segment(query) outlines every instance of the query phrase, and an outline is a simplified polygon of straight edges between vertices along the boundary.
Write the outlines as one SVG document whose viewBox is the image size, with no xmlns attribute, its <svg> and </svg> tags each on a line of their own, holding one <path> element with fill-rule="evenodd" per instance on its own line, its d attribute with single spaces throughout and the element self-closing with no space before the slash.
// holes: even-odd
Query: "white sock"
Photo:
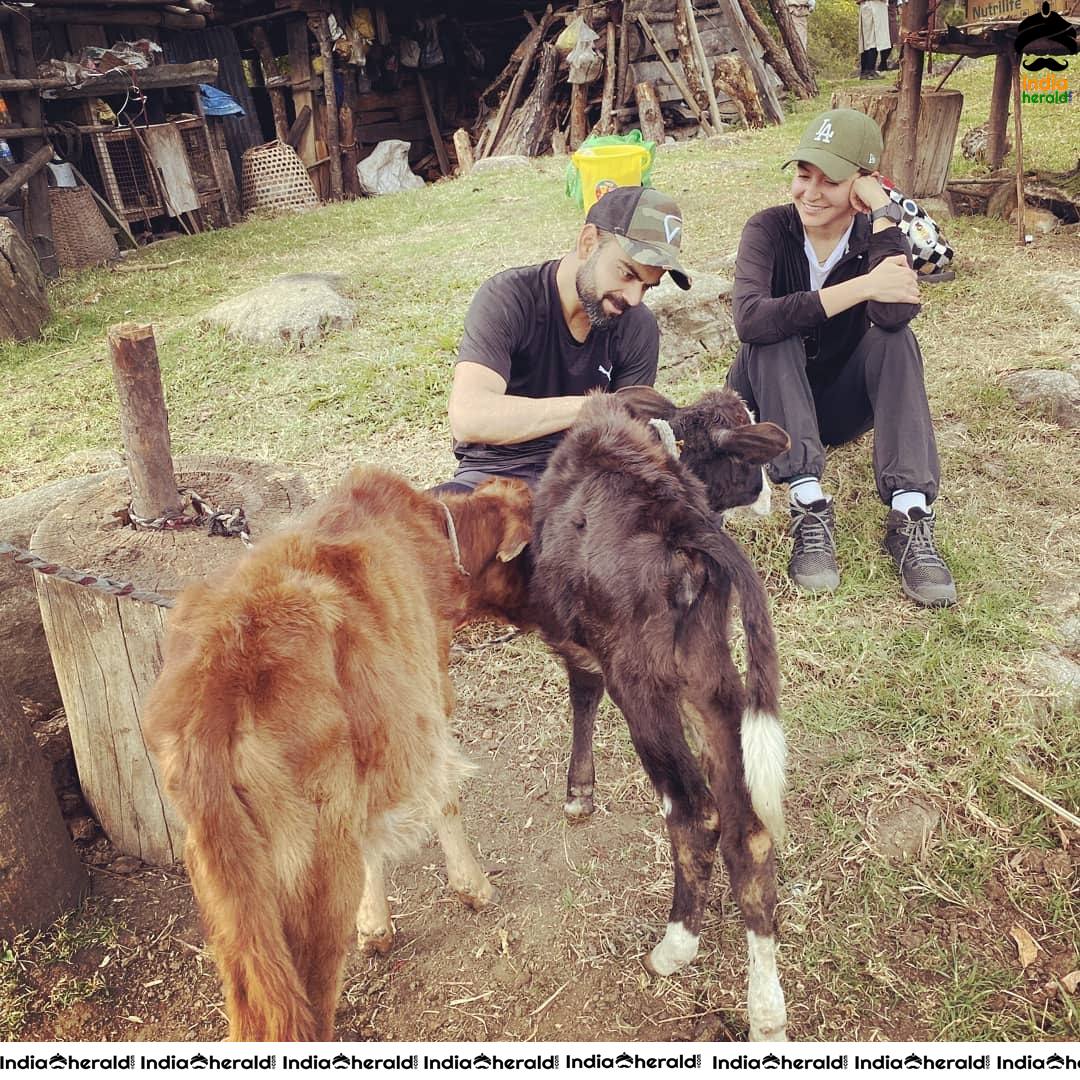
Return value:
<svg viewBox="0 0 1080 1080">
<path fill-rule="evenodd" d="M 791 503 L 798 503 L 804 506 L 826 498 L 817 477 L 807 476 L 796 478 L 789 483 L 789 499 Z"/>
<path fill-rule="evenodd" d="M 925 494 L 917 491 L 898 491 L 893 493 L 891 500 L 891 508 L 910 516 L 910 511 L 914 508 L 920 508 L 924 513 L 929 511 Z"/>
</svg>

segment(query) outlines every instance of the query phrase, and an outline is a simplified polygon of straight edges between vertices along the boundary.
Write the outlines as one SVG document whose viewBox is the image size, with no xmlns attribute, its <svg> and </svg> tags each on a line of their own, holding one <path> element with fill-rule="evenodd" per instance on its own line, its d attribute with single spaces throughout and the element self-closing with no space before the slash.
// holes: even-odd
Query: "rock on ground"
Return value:
<svg viewBox="0 0 1080 1080">
<path fill-rule="evenodd" d="M 1012 373 L 1004 377 L 1002 382 L 1020 406 L 1028 406 L 1065 428 L 1073 430 L 1080 428 L 1080 379 L 1073 372 L 1060 370 L 1026 370 Z"/>
<path fill-rule="evenodd" d="M 227 334 L 255 344 L 287 343 L 299 347 L 311 345 L 321 339 L 327 332 L 351 326 L 355 318 L 355 303 L 340 294 L 342 275 L 328 272 L 280 275 L 267 284 L 222 302 L 204 313 L 201 320 L 204 324 L 222 326 Z"/>
<path fill-rule="evenodd" d="M 666 273 L 658 286 L 647 294 L 647 302 L 657 319 L 661 336 L 660 342 L 661 368 L 672 368 L 709 354 L 718 354 L 729 348 L 736 340 L 731 305 L 732 280 L 715 274 L 695 272 L 691 274 L 693 285 L 689 291 L 682 291 Z"/>
</svg>

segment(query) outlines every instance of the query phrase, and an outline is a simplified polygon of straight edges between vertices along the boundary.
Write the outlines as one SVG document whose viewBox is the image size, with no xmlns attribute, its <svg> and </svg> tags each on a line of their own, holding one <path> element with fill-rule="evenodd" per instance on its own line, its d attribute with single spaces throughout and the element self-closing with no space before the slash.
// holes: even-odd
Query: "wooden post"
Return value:
<svg viewBox="0 0 1080 1080">
<path fill-rule="evenodd" d="M 899 136 L 894 159 L 896 163 L 894 178 L 899 189 L 907 194 L 914 191 L 917 168 L 917 135 L 920 109 L 924 63 L 924 52 L 909 45 L 904 51 L 902 63 L 899 96 L 894 127 Z M 903 34 L 916 33 L 924 29 L 927 21 L 928 0 L 909 0 L 903 7 Z"/>
<path fill-rule="evenodd" d="M 610 21 L 606 25 L 606 52 L 604 84 L 602 93 L 601 112 L 598 127 L 599 133 L 603 135 L 613 134 L 615 130 L 612 113 L 614 105 L 616 73 L 616 33 L 614 23 Z"/>
<path fill-rule="evenodd" d="M 88 879 L 62 820 L 46 765 L 11 689 L 0 683 L 0 940 L 11 941 L 23 931 L 43 929 L 61 914 L 76 907 L 89 888 Z"/>
<path fill-rule="evenodd" d="M 662 145 L 665 138 L 664 124 L 659 99 L 653 84 L 647 81 L 635 83 L 634 89 L 637 106 L 640 126 L 644 139 Z"/>
<path fill-rule="evenodd" d="M 47 176 L 44 171 L 38 170 L 28 181 L 28 206 L 29 212 L 26 232 L 46 276 L 55 278 L 59 273 L 59 264 L 55 254 Z M 21 11 L 11 19 L 11 34 L 15 57 L 15 73 L 22 78 L 34 79 L 37 75 L 29 18 Z M 21 95 L 19 105 L 20 120 L 24 126 L 38 128 L 43 126 L 44 118 L 39 92 L 31 89 Z M 24 139 L 22 147 L 25 156 L 31 157 L 45 146 L 44 139 L 37 137 Z"/>
<path fill-rule="evenodd" d="M 685 83 L 691 94 L 697 107 L 696 111 L 703 114 L 708 108 L 708 100 L 704 86 L 704 76 L 700 69 L 698 58 L 690 34 L 687 18 L 687 9 L 682 0 L 678 0 L 675 7 L 672 26 L 678 46 L 679 57 L 685 76 Z M 663 51 L 658 39 L 650 34 L 650 39 L 659 53 Z"/>
<path fill-rule="evenodd" d="M 453 135 L 453 141 L 458 162 L 458 169 L 459 175 L 464 176 L 471 172 L 474 164 L 473 150 L 469 133 L 463 128 L 458 128 Z"/>
<path fill-rule="evenodd" d="M 569 148 L 575 151 L 587 137 L 587 112 L 589 89 L 587 84 L 571 84 L 570 109 Z M 586 26 L 590 24 L 586 9 L 589 7 L 588 0 L 578 0 L 578 14 L 584 21 Z"/>
<path fill-rule="evenodd" d="M 769 7 L 777 24 L 784 45 L 796 71 L 809 90 L 811 96 L 817 95 L 818 90 L 815 75 L 804 44 L 788 5 L 788 0 L 768 0 Z"/>
<path fill-rule="evenodd" d="M 120 406 L 120 422 L 132 487 L 132 511 L 140 518 L 152 520 L 181 509 L 182 501 L 178 493 L 171 452 L 167 411 L 165 405 L 155 340 L 152 326 L 126 323 L 111 327 L 108 332 L 108 344 Z"/>
<path fill-rule="evenodd" d="M 0 341 L 14 340 L 25 341 L 40 337 L 41 328 L 50 313 L 45 280 L 38 261 L 13 224 L 5 218 L 0 218 Z"/>
<path fill-rule="evenodd" d="M 712 72 L 700 36 L 692 0 L 683 0 L 686 14 L 687 26 L 706 94 L 710 117 L 713 127 L 719 132 L 722 128 L 722 123 L 713 87 Z"/>
<path fill-rule="evenodd" d="M 284 92 L 280 86 L 271 85 L 270 80 L 277 76 L 275 60 L 264 25 L 254 25 L 249 31 L 250 38 L 259 55 L 264 77 L 272 109 L 276 136 L 279 141 L 286 141 L 288 126 Z"/>
<path fill-rule="evenodd" d="M 1012 57 L 1013 77 L 1013 94 L 1014 134 L 1016 169 L 1017 225 L 1018 242 L 1022 247 L 1026 241 L 1026 206 L 1024 176 L 1024 161 L 1021 110 L 1021 56 L 1017 53 Z"/>
<path fill-rule="evenodd" d="M 991 171 L 999 168 L 1005 156 L 1006 133 L 1013 76 L 1012 51 L 1003 49 L 996 55 L 993 86 L 988 127 L 987 160 Z"/>
<path fill-rule="evenodd" d="M 343 186 L 347 195 L 354 198 L 360 195 L 359 179 L 356 170 L 359 159 L 359 146 L 356 133 L 356 127 L 354 111 L 349 105 L 343 105 L 340 110 L 341 126 L 341 146 L 343 158 Z"/>
<path fill-rule="evenodd" d="M 777 124 L 782 123 L 784 118 L 783 108 L 764 67 L 754 51 L 750 31 L 739 0 L 721 0 L 721 9 L 726 11 L 728 23 L 735 32 L 735 41 L 737 50 L 752 72 L 761 99 L 770 120 Z"/>
<path fill-rule="evenodd" d="M 620 17 L 615 98 L 615 107 L 621 109 L 628 101 L 631 88 L 628 84 L 629 50 L 629 36 L 631 20 L 630 14 L 626 10 L 625 0 L 621 5 Z"/>
<path fill-rule="evenodd" d="M 333 50 L 327 15 L 323 13 L 311 17 L 309 21 L 310 28 L 318 42 L 322 59 L 325 103 L 325 129 L 329 167 L 331 196 L 334 201 L 341 201 L 343 194 L 340 131 L 336 89 L 334 82 L 334 67 Z"/>
<path fill-rule="evenodd" d="M 637 17 L 640 26 L 653 47 L 673 83 L 690 109 L 696 116 L 705 134 L 713 134 L 713 129 L 711 123 L 677 68 L 673 65 L 661 43 L 658 36 L 648 19 L 643 13 L 639 13 Z"/>
<path fill-rule="evenodd" d="M 779 45 L 754 8 L 751 0 L 739 0 L 740 9 L 750 29 L 762 47 L 766 61 L 776 73 L 785 89 L 804 100 L 814 96 L 796 71 L 788 55 Z"/>
<path fill-rule="evenodd" d="M 449 177 L 452 171 L 446 149 L 431 102 L 426 81 L 418 68 L 416 74 L 420 97 L 433 143 L 441 174 L 445 177 Z"/>
<path fill-rule="evenodd" d="M 310 116 L 314 107 L 311 89 L 311 74 L 308 35 L 306 20 L 296 19 L 287 22 L 286 29 L 290 67 L 290 79 L 295 115 L 298 119 L 306 108 Z M 314 123 L 309 123 L 303 130 L 294 146 L 305 165 L 312 166 L 317 159 Z"/>
</svg>

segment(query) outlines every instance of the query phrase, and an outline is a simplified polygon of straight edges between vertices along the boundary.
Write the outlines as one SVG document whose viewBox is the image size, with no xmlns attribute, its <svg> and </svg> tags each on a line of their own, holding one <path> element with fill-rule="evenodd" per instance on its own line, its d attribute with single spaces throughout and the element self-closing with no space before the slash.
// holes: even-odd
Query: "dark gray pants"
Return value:
<svg viewBox="0 0 1080 1080">
<path fill-rule="evenodd" d="M 922 357 L 915 337 L 909 327 L 891 333 L 871 326 L 835 380 L 825 385 L 813 385 L 807 375 L 805 346 L 798 335 L 770 345 L 742 345 L 726 379 L 762 421 L 770 421 L 784 428 L 791 436 L 791 447 L 768 465 L 769 476 L 778 484 L 805 475 L 821 478 L 825 463 L 824 447 L 844 444 L 869 430 L 874 429 L 873 463 L 879 497 L 888 506 L 895 491 L 921 491 L 931 503 L 939 491 L 940 467 L 925 388 Z"/>
</svg>

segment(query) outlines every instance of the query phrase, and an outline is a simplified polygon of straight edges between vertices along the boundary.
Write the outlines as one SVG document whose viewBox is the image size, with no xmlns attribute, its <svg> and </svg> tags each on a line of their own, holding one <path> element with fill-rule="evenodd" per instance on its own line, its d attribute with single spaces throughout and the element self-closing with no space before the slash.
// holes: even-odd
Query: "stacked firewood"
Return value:
<svg viewBox="0 0 1080 1080">
<path fill-rule="evenodd" d="M 777 85 L 801 98 L 817 92 L 804 50 L 797 70 L 785 46 L 778 43 L 758 17 L 749 22 L 745 13 L 750 0 L 710 0 L 709 7 L 696 10 L 694 0 L 650 4 L 648 0 L 611 0 L 595 4 L 580 0 L 577 6 L 554 11 L 550 5 L 539 20 L 530 17 L 531 27 L 495 80 L 484 90 L 472 134 L 476 148 L 463 130 L 455 136 L 459 158 L 514 154 L 535 155 L 576 149 L 589 134 L 615 134 L 637 125 L 646 138 L 662 143 L 674 125 L 690 125 L 708 135 L 731 123 L 754 126 L 783 121 Z M 574 24 L 588 26 L 597 61 L 590 82 L 575 81 L 563 40 Z M 640 69 L 655 69 L 666 90 L 662 98 L 652 77 L 639 75 Z M 699 18 L 711 29 L 711 56 L 703 44 Z M 786 0 L 774 0 L 786 15 Z"/>
</svg>

